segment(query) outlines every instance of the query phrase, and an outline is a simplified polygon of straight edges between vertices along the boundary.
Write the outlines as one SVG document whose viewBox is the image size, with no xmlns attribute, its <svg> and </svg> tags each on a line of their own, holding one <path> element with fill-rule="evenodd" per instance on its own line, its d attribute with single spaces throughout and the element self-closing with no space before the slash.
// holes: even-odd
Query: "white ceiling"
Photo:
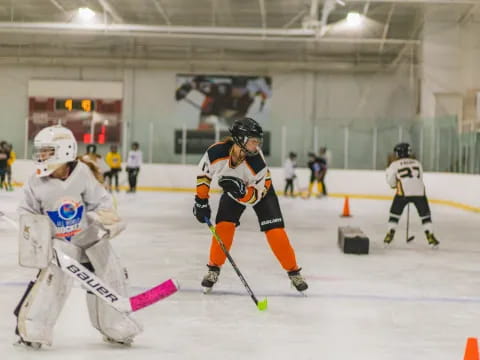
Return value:
<svg viewBox="0 0 480 360">
<path fill-rule="evenodd" d="M 193 66 L 230 64 L 253 70 L 262 66 L 266 68 L 315 69 L 330 68 L 368 70 L 393 67 L 400 62 L 399 54 L 404 61 L 415 62 L 425 12 L 441 20 L 467 21 L 477 14 L 479 0 L 369 0 L 344 0 L 345 6 L 337 5 L 329 12 L 329 8 L 336 0 L 0 0 L 0 62 L 32 62 L 57 63 L 68 62 L 152 66 L 156 64 Z M 88 28 L 76 22 L 76 13 L 79 6 L 86 6 L 97 12 L 96 23 Z M 364 30 L 348 28 L 344 19 L 349 11 L 356 11 L 366 17 Z"/>
</svg>

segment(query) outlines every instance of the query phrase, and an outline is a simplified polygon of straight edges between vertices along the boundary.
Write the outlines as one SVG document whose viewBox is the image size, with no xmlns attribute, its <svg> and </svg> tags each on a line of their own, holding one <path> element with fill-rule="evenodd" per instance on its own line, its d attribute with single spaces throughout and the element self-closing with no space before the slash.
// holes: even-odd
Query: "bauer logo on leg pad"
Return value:
<svg viewBox="0 0 480 360">
<path fill-rule="evenodd" d="M 70 265 L 65 268 L 73 274 L 75 274 L 77 278 L 81 280 L 89 289 L 97 291 L 101 295 L 107 299 L 109 299 L 112 303 L 118 300 L 117 296 L 116 296 L 109 290 L 94 280 L 86 273 L 80 270 L 76 265 Z"/>
</svg>

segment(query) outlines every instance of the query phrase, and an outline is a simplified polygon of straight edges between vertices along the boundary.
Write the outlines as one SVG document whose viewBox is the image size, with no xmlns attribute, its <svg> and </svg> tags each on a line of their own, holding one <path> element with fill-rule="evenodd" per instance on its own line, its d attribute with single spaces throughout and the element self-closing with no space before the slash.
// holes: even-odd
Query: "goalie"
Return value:
<svg viewBox="0 0 480 360">
<path fill-rule="evenodd" d="M 18 344 L 39 349 L 43 344 L 51 345 L 54 325 L 71 289 L 73 280 L 52 261 L 52 247 L 58 249 L 79 262 L 122 295 L 128 297 L 126 273 L 110 244 L 109 240 L 121 232 L 126 226 L 114 211 L 111 197 L 84 163 L 76 160 L 77 152 L 77 144 L 71 130 L 61 126 L 51 126 L 41 130 L 34 139 L 34 156 L 36 168 L 36 175 L 32 175 L 24 186 L 24 197 L 18 211 L 20 216 L 19 247 L 19 265 L 39 269 L 36 279 L 29 284 L 14 312 L 17 319 L 16 333 L 19 337 Z M 129 314 L 120 312 L 98 298 L 92 292 L 87 292 L 86 297 L 91 324 L 102 334 L 105 342 L 127 345 L 131 344 L 134 337 L 142 331 L 141 325 Z"/>
</svg>

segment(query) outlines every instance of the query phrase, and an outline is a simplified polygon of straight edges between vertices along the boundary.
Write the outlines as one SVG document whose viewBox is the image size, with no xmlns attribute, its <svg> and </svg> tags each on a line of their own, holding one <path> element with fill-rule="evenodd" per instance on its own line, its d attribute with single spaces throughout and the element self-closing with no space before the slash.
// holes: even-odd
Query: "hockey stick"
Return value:
<svg viewBox="0 0 480 360">
<path fill-rule="evenodd" d="M 18 224 L 13 220 L 8 217 L 1 211 L 0 212 L 0 219 L 2 219 L 2 218 L 6 220 L 10 225 L 16 229 L 18 229 Z"/>
<path fill-rule="evenodd" d="M 54 262 L 63 272 L 80 282 L 83 287 L 91 292 L 102 300 L 106 302 L 116 309 L 122 312 L 133 312 L 142 309 L 155 303 L 173 294 L 178 291 L 179 287 L 178 283 L 174 279 L 169 279 L 158 285 L 144 292 L 128 298 L 120 295 L 77 261 L 64 253 L 60 249 L 53 247 Z M 18 223 L 8 217 L 2 212 L 0 212 L 0 218 L 4 219 L 18 230 Z"/>
<path fill-rule="evenodd" d="M 409 229 L 410 211 L 410 203 L 408 203 L 407 206 L 407 215 L 406 232 L 406 242 L 408 243 L 414 240 L 415 237 L 413 236 L 409 236 Z"/>
<path fill-rule="evenodd" d="M 125 297 L 120 295 L 108 285 L 78 262 L 57 248 L 54 247 L 53 251 L 54 255 L 54 262 L 61 270 L 74 279 L 80 282 L 83 287 L 91 292 L 99 298 L 121 312 L 133 312 L 142 309 L 155 303 L 177 292 L 179 288 L 178 284 L 174 280 L 169 279 L 158 285 L 140 294 L 130 297 Z"/>
<path fill-rule="evenodd" d="M 239 269 L 235 263 L 229 252 L 226 248 L 223 242 L 217 233 L 209 218 L 205 216 L 205 220 L 210 230 L 220 246 L 222 250 L 228 259 L 247 291 L 257 307 L 261 311 L 266 310 L 268 305 L 266 298 L 260 301 L 256 297 L 248 284 L 246 280 L 241 273 Z"/>
</svg>

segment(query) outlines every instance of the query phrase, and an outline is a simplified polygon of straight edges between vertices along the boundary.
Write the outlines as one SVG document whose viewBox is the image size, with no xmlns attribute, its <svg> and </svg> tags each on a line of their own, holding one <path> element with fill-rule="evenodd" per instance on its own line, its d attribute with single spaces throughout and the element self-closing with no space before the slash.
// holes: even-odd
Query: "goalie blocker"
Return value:
<svg viewBox="0 0 480 360">
<path fill-rule="evenodd" d="M 43 215 L 29 214 L 20 215 L 18 239 L 19 253 L 19 265 L 30 268 L 43 269 L 48 266 L 52 258 L 52 235 L 48 217 Z"/>
</svg>

